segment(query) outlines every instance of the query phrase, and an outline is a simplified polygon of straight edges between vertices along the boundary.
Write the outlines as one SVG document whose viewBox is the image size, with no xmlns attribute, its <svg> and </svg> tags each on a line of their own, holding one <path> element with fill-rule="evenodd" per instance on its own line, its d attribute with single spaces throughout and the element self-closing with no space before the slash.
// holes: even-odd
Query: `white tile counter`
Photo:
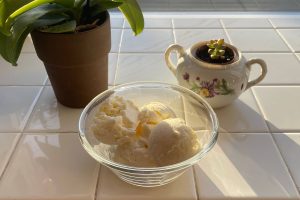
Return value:
<svg viewBox="0 0 300 200">
<path fill-rule="evenodd" d="M 144 32 L 136 39 L 127 25 L 119 15 L 112 15 L 112 47 L 109 59 L 109 86 L 136 81 L 158 81 L 176 84 L 176 80 L 165 65 L 163 53 L 167 46 L 175 42 L 187 47 L 197 41 L 222 37 L 242 50 L 246 58 L 257 57 L 263 58 L 268 63 L 268 73 L 265 79 L 257 86 L 247 91 L 232 104 L 224 108 L 216 110 L 220 123 L 220 128 L 218 142 L 205 158 L 173 182 L 158 188 L 141 188 L 130 185 L 120 180 L 105 167 L 100 165 L 83 150 L 78 139 L 77 128 L 78 119 L 82 110 L 64 107 L 57 102 L 43 66 L 35 54 L 31 41 L 27 40 L 19 60 L 19 67 L 12 67 L 0 58 L 0 199 L 32 200 L 37 199 L 66 200 L 79 199 L 83 200 L 152 199 L 184 200 L 267 199 L 300 199 L 300 80 L 300 16 L 268 18 L 264 17 L 252 18 L 205 17 L 201 15 L 191 17 L 171 16 L 167 15 L 160 18 L 146 14 L 146 23 Z M 258 72 L 255 68 L 250 77 L 255 77 Z"/>
</svg>

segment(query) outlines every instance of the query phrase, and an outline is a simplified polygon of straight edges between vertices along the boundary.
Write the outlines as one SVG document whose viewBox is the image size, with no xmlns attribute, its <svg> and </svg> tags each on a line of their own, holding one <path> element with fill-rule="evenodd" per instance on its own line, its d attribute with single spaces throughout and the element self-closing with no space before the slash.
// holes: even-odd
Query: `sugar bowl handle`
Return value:
<svg viewBox="0 0 300 200">
<path fill-rule="evenodd" d="M 262 81 L 266 75 L 267 71 L 267 66 L 264 60 L 260 59 L 251 59 L 246 62 L 246 66 L 249 70 L 250 71 L 251 71 L 252 65 L 255 64 L 259 64 L 261 68 L 261 73 L 259 77 L 249 82 L 248 83 L 246 89 L 246 90 Z"/>
<path fill-rule="evenodd" d="M 177 44 L 172 44 L 174 45 L 170 45 L 165 52 L 165 61 L 168 67 L 175 76 L 176 76 L 176 68 L 177 68 L 175 64 L 171 61 L 170 55 L 172 51 L 175 51 L 177 53 L 178 57 L 178 58 L 182 57 L 186 54 L 185 51 L 182 46 L 181 46 Z"/>
</svg>

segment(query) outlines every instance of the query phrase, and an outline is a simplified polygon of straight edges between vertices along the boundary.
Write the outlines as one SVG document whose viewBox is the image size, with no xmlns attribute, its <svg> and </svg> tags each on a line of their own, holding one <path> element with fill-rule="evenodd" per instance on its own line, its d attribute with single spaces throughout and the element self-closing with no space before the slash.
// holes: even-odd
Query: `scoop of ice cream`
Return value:
<svg viewBox="0 0 300 200">
<path fill-rule="evenodd" d="M 139 110 L 132 101 L 123 99 L 122 97 L 118 96 L 112 96 L 114 97 L 110 98 L 104 102 L 100 105 L 98 114 L 100 115 L 104 114 L 108 116 L 115 117 L 120 116 L 122 117 L 123 125 L 128 128 L 131 128 L 136 127 L 137 121 L 137 117 L 139 113 Z"/>
<path fill-rule="evenodd" d="M 173 110 L 167 106 L 161 103 L 157 102 L 152 102 L 142 107 L 138 116 L 139 123 L 136 129 L 136 135 L 144 138 L 148 138 L 150 134 L 152 129 L 160 122 L 165 119 L 172 118 L 176 117 L 176 116 Z"/>
<path fill-rule="evenodd" d="M 143 123 L 152 124 L 157 124 L 161 121 L 165 119 L 172 118 L 176 117 L 176 116 L 173 110 L 167 106 L 161 103 L 157 102 L 152 102 L 142 107 L 138 116 L 138 120 Z"/>
<path fill-rule="evenodd" d="M 118 145 L 113 159 L 115 161 L 126 165 L 138 167 L 153 167 L 157 166 L 151 155 L 149 151 L 148 145 L 141 140 L 135 139 L 137 140 L 128 140 L 123 142 Z"/>
<path fill-rule="evenodd" d="M 200 144 L 196 134 L 194 132 L 190 127 L 186 126 L 184 120 L 177 118 L 171 118 L 162 121 L 153 128 L 149 138 L 149 150 L 154 159 L 159 166 L 164 166 L 174 164 L 185 160 L 191 157 L 197 153 L 200 148 Z"/>
<path fill-rule="evenodd" d="M 106 144 L 117 144 L 120 139 L 129 138 L 135 136 L 135 129 L 137 125 L 137 118 L 139 111 L 137 107 L 129 100 L 125 100 L 121 97 L 115 96 L 103 102 L 100 106 L 98 110 L 94 117 L 94 122 L 91 128 L 92 132 L 93 132 L 97 139 Z"/>
</svg>

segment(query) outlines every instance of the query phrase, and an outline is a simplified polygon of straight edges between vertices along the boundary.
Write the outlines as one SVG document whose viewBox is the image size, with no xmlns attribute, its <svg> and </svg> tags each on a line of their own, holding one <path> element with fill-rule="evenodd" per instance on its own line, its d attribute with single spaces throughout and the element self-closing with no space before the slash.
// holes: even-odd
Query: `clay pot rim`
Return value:
<svg viewBox="0 0 300 200">
<path fill-rule="evenodd" d="M 198 65 L 205 67 L 203 68 L 212 69 L 217 69 L 221 70 L 233 68 L 238 66 L 242 59 L 242 53 L 234 46 L 230 44 L 226 43 L 225 42 L 225 46 L 231 49 L 234 53 L 234 57 L 233 62 L 231 61 L 232 62 L 222 64 L 218 63 L 212 63 L 206 62 L 197 58 L 196 57 L 196 52 L 199 47 L 206 45 L 209 41 L 202 41 L 195 44 L 190 48 L 188 50 L 188 54 L 191 59 L 194 62 L 198 63 Z"/>
<path fill-rule="evenodd" d="M 85 31 L 79 32 L 62 33 L 55 33 L 43 32 L 36 29 L 35 29 L 31 32 L 35 32 L 37 34 L 43 34 L 45 36 L 52 36 L 54 35 L 58 37 L 64 37 L 79 36 L 77 35 L 83 36 L 88 33 L 97 31 L 97 30 L 102 28 L 102 27 L 107 25 L 108 22 L 109 24 L 109 20 L 110 16 L 108 12 L 109 11 L 105 11 L 106 15 L 105 14 L 106 18 L 104 21 L 101 25 L 97 25 L 96 27 Z"/>
</svg>

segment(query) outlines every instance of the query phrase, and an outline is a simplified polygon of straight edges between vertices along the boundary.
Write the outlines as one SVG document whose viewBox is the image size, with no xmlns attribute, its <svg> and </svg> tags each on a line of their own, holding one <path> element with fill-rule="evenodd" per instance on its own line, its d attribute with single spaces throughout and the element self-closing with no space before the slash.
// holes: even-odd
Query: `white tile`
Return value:
<svg viewBox="0 0 300 200">
<path fill-rule="evenodd" d="M 283 35 L 283 36 L 288 43 L 292 48 L 295 51 L 299 52 L 300 50 L 300 43 L 299 39 L 300 35 L 300 29 L 282 29 L 278 31 Z"/>
<path fill-rule="evenodd" d="M 46 85 L 51 85 L 51 83 L 49 79 L 50 78 L 47 78 Z"/>
<path fill-rule="evenodd" d="M 124 19 L 122 18 L 112 18 L 110 19 L 111 27 L 112 28 L 123 28 Z"/>
<path fill-rule="evenodd" d="M 171 29 L 145 29 L 140 35 L 136 36 L 135 37 L 130 29 L 125 29 L 122 41 L 121 48 L 121 52 L 164 52 L 169 45 L 173 43 L 174 43 L 173 34 Z"/>
<path fill-rule="evenodd" d="M 52 134 L 46 135 L 25 135 L 21 140 L 5 173 L 4 174 L 0 183 L 0 199 L 66 199 L 64 200 L 79 199 L 92 200 L 94 197 L 98 173 L 99 167 L 98 163 L 89 156 L 83 149 L 79 142 L 77 134 Z"/>
<path fill-rule="evenodd" d="M 168 29 L 172 28 L 172 20 L 167 18 L 144 18 L 144 27 L 145 29 L 150 28 L 170 28 Z M 130 28 L 129 24 L 126 20 L 125 24 L 125 28 Z"/>
<path fill-rule="evenodd" d="M 296 86 L 290 86 L 288 87 L 254 87 L 254 92 L 262 108 L 265 117 L 270 127 L 272 132 L 291 131 L 300 130 L 300 126 L 299 122 L 300 116 L 300 108 L 299 104 L 300 98 L 300 87 Z"/>
<path fill-rule="evenodd" d="M 172 73 L 167 67 L 165 63 L 163 54 L 120 54 L 118 70 L 117 69 L 116 83 L 114 84 L 119 84 L 138 81 L 158 81 L 163 82 L 172 83 L 176 84 L 177 82 L 175 77 Z"/>
<path fill-rule="evenodd" d="M 225 42 L 229 42 L 228 38 L 227 38 L 226 34 L 223 29 L 181 29 L 183 30 L 178 29 L 176 30 L 175 31 L 176 43 L 183 46 L 183 47 L 188 48 L 192 46 L 194 44 L 201 41 L 207 41 L 213 39 L 225 38 Z"/>
<path fill-rule="evenodd" d="M 114 53 L 110 53 L 109 56 L 109 64 L 108 69 L 109 67 L 108 74 L 108 85 L 114 85 L 115 76 L 117 67 L 117 64 L 118 54 Z"/>
<path fill-rule="evenodd" d="M 18 132 L 22 130 L 27 119 L 28 112 L 29 112 L 34 100 L 38 94 L 41 87 L 33 86 L 19 86 L 21 87 L 13 86 L 0 86 L 0 100 L 0 132 Z"/>
<path fill-rule="evenodd" d="M 298 188 L 299 186 L 300 188 L 300 170 L 299 172 L 300 166 L 299 156 L 300 154 L 300 134 L 298 133 L 275 133 L 274 136 L 275 139 L 279 149 L 281 151 L 283 158 L 287 164 L 287 165 L 294 180 Z"/>
<path fill-rule="evenodd" d="M 256 58 L 260 58 L 264 60 L 266 62 L 268 70 L 267 74 L 263 81 L 259 83 L 260 85 L 267 84 L 300 84 L 299 73 L 300 75 L 300 63 L 298 59 L 292 54 L 287 53 L 281 54 L 283 53 L 278 53 L 274 54 L 270 53 L 245 53 L 244 55 L 247 59 Z M 256 63 L 252 68 L 250 75 L 250 80 L 252 80 L 258 77 L 261 73 L 261 68 Z"/>
<path fill-rule="evenodd" d="M 231 18 L 233 19 L 227 18 L 223 18 L 225 19 L 220 19 L 223 21 L 225 28 L 272 28 L 272 26 L 267 19 L 253 18 Z"/>
<path fill-rule="evenodd" d="M 51 86 L 46 86 L 43 91 L 30 117 L 29 121 L 25 130 L 25 132 L 78 132 L 78 123 L 79 117 L 83 109 L 74 109 L 66 107 L 57 102 L 57 101 Z"/>
<path fill-rule="evenodd" d="M 203 18 L 177 18 L 173 19 L 174 24 L 174 28 L 222 28 L 222 26 L 219 19 Z"/>
<path fill-rule="evenodd" d="M 275 199 L 299 198 L 296 189 L 273 141 L 270 134 L 256 133 L 243 134 L 241 133 L 236 134 L 220 133 L 217 144 L 195 167 L 197 185 L 198 189 L 199 199 L 253 199 Z"/>
<path fill-rule="evenodd" d="M 242 51 L 248 51 L 255 52 L 259 51 L 274 52 L 288 52 L 290 51 L 286 44 L 284 42 L 276 32 L 275 30 L 267 29 L 228 29 L 229 37 L 230 37 L 233 44 Z"/>
<path fill-rule="evenodd" d="M 119 49 L 121 38 L 122 29 L 112 29 L 111 32 L 111 51 L 109 52 L 118 52 L 119 50 Z"/>
<path fill-rule="evenodd" d="M 24 42 L 21 52 L 24 53 L 35 53 L 35 49 L 30 35 L 28 35 Z"/>
<path fill-rule="evenodd" d="M 219 121 L 220 131 L 223 132 L 268 132 L 267 126 L 263 117 L 259 110 L 254 97 L 251 90 L 247 90 L 236 100 L 231 104 L 223 108 L 215 109 Z"/>
<path fill-rule="evenodd" d="M 177 179 L 167 185 L 153 188 L 145 188 L 133 186 L 129 184 L 122 181 L 106 167 L 103 166 L 101 167 L 99 185 L 97 193 L 97 200 L 115 200 L 120 199 L 129 200 L 139 200 L 143 199 L 152 200 L 160 199 L 173 200 L 177 200 L 181 199 L 183 200 L 187 199 L 192 200 L 196 200 L 197 198 L 195 189 L 193 173 L 191 169 L 187 171 Z"/>
<path fill-rule="evenodd" d="M 20 134 L 14 133 L 0 133 L 0 176 L 1 176 L 10 157 L 16 143 L 18 138 L 19 138 Z"/>
<path fill-rule="evenodd" d="M 300 18 L 271 18 L 270 20 L 276 29 L 277 28 L 300 28 Z"/>
<path fill-rule="evenodd" d="M 18 60 L 18 66 L 16 67 L 13 66 L 2 58 L 0 58 L 0 85 L 43 85 L 44 81 L 46 80 L 47 76 L 45 68 L 43 64 L 38 58 L 36 54 L 27 53 L 25 54 L 21 54 Z"/>
</svg>

